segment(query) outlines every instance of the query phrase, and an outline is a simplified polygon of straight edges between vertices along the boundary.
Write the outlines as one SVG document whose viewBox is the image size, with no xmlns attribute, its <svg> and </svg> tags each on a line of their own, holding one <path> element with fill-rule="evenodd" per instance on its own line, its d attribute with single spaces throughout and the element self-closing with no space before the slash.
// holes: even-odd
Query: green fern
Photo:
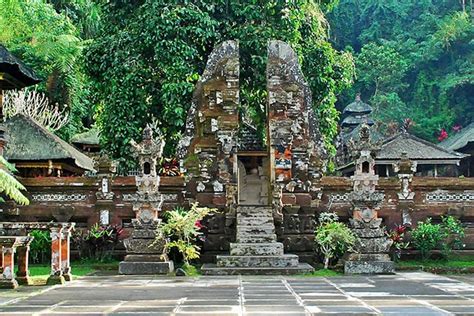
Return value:
<svg viewBox="0 0 474 316">
<path fill-rule="evenodd" d="M 14 178 L 11 172 L 15 172 L 16 170 L 12 164 L 8 163 L 4 157 L 0 155 L 0 194 L 4 194 L 8 197 L 12 199 L 21 205 L 29 205 L 29 200 L 22 194 L 21 190 L 26 190 L 24 186 Z M 0 202 L 5 202 L 5 200 L 0 197 Z"/>
</svg>

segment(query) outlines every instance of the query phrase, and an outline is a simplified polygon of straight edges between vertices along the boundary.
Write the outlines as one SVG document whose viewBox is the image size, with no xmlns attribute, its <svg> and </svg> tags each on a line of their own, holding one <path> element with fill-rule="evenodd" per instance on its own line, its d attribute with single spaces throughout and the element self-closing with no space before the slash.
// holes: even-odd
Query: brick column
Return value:
<svg viewBox="0 0 474 316">
<path fill-rule="evenodd" d="M 29 236 L 24 239 L 22 244 L 17 248 L 18 270 L 16 277 L 18 284 L 23 285 L 30 285 L 29 274 L 29 265 L 28 267 L 29 255 L 30 245 L 34 237 Z"/>
<path fill-rule="evenodd" d="M 63 275 L 62 264 L 61 248 L 62 244 L 61 239 L 62 241 L 62 232 L 63 228 L 60 226 L 50 227 L 50 234 L 52 242 L 51 243 L 51 273 L 48 279 L 47 284 L 65 284 L 65 279 Z"/>
<path fill-rule="evenodd" d="M 0 280 L 0 288 L 14 289 L 18 287 L 18 283 L 14 277 L 14 256 L 16 249 L 16 237 L 1 237 L 0 242 L 2 246 L 2 276 Z"/>
<path fill-rule="evenodd" d="M 71 269 L 70 264 L 70 240 L 72 228 L 72 226 L 65 226 L 63 229 L 62 237 L 61 242 L 61 261 L 62 273 L 66 281 L 71 281 L 72 279 Z"/>
</svg>

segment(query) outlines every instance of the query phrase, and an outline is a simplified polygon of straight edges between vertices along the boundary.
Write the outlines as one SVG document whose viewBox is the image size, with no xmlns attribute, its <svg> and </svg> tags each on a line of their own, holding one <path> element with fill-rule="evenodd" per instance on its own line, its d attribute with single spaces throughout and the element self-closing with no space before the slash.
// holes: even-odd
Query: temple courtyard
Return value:
<svg viewBox="0 0 474 316">
<path fill-rule="evenodd" d="M 373 314 L 394 315 L 457 315 L 474 314 L 474 276 L 443 276 L 422 272 L 409 272 L 392 275 L 319 277 L 287 276 L 206 276 L 196 277 L 134 276 L 112 275 L 82 277 L 64 286 L 40 287 L 21 287 L 18 291 L 4 290 L 0 291 L 0 314 L 27 314 L 72 314 L 95 315 L 113 314 L 194 315 L 314 315 L 318 314 L 351 315 Z"/>
</svg>

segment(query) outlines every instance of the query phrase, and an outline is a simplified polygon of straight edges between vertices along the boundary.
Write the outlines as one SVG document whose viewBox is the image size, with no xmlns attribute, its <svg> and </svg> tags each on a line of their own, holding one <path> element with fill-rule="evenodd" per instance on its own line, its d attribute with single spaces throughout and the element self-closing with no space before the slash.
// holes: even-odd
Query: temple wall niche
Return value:
<svg viewBox="0 0 474 316">
<path fill-rule="evenodd" d="M 296 200 L 306 201 L 305 206 L 311 206 L 311 201 L 315 199 L 320 188 L 318 183 L 325 168 L 325 162 L 326 154 L 319 129 L 319 125 L 312 108 L 312 99 L 311 92 L 299 65 L 297 55 L 287 43 L 275 40 L 269 42 L 268 49 L 267 75 L 269 138 L 271 166 L 271 176 L 274 204 L 277 208 L 287 204 L 295 204 Z M 293 192 L 307 192 L 306 196 L 299 196 Z"/>
<path fill-rule="evenodd" d="M 226 205 L 226 192 L 236 185 L 234 171 L 233 153 L 236 146 L 235 140 L 239 124 L 238 110 L 239 100 L 239 46 L 237 41 L 225 41 L 216 47 L 210 55 L 204 72 L 195 89 L 192 104 L 188 114 L 185 134 L 178 148 L 178 155 L 182 162 L 187 176 L 187 187 L 190 195 L 203 205 Z"/>
</svg>

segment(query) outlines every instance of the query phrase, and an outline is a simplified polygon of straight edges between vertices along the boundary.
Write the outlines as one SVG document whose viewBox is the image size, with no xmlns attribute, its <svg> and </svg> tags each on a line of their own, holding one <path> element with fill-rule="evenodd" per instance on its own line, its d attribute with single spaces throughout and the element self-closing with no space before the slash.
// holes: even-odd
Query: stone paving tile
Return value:
<svg viewBox="0 0 474 316">
<path fill-rule="evenodd" d="M 406 273 L 390 276 L 345 276 L 330 278 L 288 278 L 280 276 L 269 277 L 247 276 L 184 278 L 132 276 L 87 277 L 73 282 L 63 287 L 52 287 L 29 293 L 0 291 L 0 315 L 41 313 L 45 315 L 73 314 L 90 315 L 100 313 L 104 315 L 112 314 L 123 315 L 251 315 L 367 315 L 376 314 L 399 315 L 421 315 L 474 314 L 474 297 L 473 278 L 466 277 L 456 278 L 439 276 L 423 273 Z"/>
</svg>

